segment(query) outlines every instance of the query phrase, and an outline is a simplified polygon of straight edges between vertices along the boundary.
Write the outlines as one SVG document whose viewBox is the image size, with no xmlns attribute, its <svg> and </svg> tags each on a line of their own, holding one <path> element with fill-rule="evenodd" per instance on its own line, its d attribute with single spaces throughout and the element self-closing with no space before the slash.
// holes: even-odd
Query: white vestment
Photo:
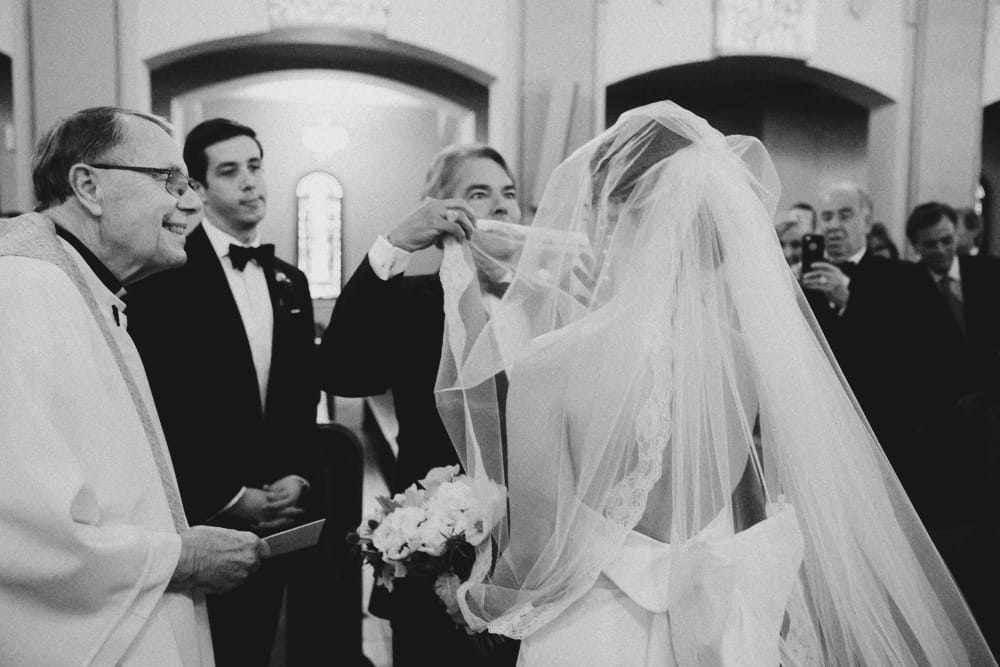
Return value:
<svg viewBox="0 0 1000 667">
<path fill-rule="evenodd" d="M 151 415 L 159 447 L 165 444 L 140 358 L 125 329 L 124 303 L 104 286 L 76 251 L 53 235 L 51 224 L 37 214 L 0 223 L 0 537 L 0 665 L 90 665 L 195 666 L 215 664 L 202 596 L 166 590 L 178 560 L 181 544 L 144 426 L 112 349 L 79 286 L 56 264 L 4 247 L 4 227 L 40 228 L 40 241 L 68 256 L 100 311 Z"/>
</svg>

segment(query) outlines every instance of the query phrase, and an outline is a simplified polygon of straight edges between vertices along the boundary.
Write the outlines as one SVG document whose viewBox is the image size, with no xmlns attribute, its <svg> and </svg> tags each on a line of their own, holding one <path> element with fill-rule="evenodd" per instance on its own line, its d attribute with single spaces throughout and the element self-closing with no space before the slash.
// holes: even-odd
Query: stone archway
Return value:
<svg viewBox="0 0 1000 667">
<path fill-rule="evenodd" d="M 485 141 L 488 125 L 489 87 L 494 77 L 472 66 L 444 55 L 367 32 L 324 27 L 274 30 L 264 34 L 250 35 L 205 42 L 155 56 L 146 62 L 150 73 L 152 111 L 164 115 L 169 115 L 171 100 L 192 90 L 253 74 L 300 69 L 315 69 L 349 71 L 381 77 L 416 87 L 449 100 L 476 113 L 476 138 Z"/>
<path fill-rule="evenodd" d="M 893 100 L 866 86 L 831 73 L 809 67 L 800 61 L 773 57 L 727 57 L 675 66 L 644 73 L 609 85 L 606 90 L 606 121 L 609 125 L 626 109 L 662 99 L 670 99 L 702 116 L 725 134 L 741 134 L 759 137 L 771 153 L 783 185 L 781 206 L 786 207 L 797 202 L 815 203 L 818 192 L 830 182 L 841 180 L 855 180 L 875 190 L 878 202 L 879 178 L 871 159 L 872 112 L 893 107 Z M 890 207 L 876 205 L 876 216 L 897 217 Z"/>
<path fill-rule="evenodd" d="M 384 225 L 405 214 L 413 206 L 429 160 L 448 140 L 444 136 L 460 136 L 462 141 L 485 141 L 488 129 L 489 89 L 494 77 L 453 58 L 367 32 L 326 27 L 284 29 L 205 42 L 154 56 L 145 61 L 149 71 L 151 108 L 153 112 L 173 119 L 182 131 L 210 115 L 227 115 L 261 129 L 273 144 L 265 152 L 272 168 L 268 177 L 271 194 L 268 214 L 271 219 L 262 232 L 284 258 L 295 262 L 297 244 L 294 226 L 294 181 L 311 170 L 320 169 L 335 174 L 349 193 L 344 205 L 344 263 L 349 275 Z M 428 125 L 414 125 L 410 135 L 421 139 L 419 149 L 397 151 L 395 162 L 386 157 L 389 145 L 398 146 L 400 132 L 385 132 L 375 137 L 361 126 L 379 121 L 373 116 L 354 124 L 356 131 L 351 148 L 332 156 L 317 156 L 305 151 L 291 132 L 290 123 L 301 123 L 308 114 L 323 115 L 314 98 L 308 111 L 304 107 L 284 112 L 283 123 L 276 123 L 274 114 L 251 110 L 252 103 L 244 101 L 239 108 L 209 105 L 208 116 L 189 112 L 193 98 L 230 95 L 236 88 L 295 78 L 321 79 L 335 76 L 418 98 L 428 105 L 467 115 L 460 133 L 442 131 L 430 139 Z M 438 258 L 427 252 L 412 262 L 414 272 L 435 271 Z M 335 122 L 336 112 L 320 123 Z M 449 127 L 455 113 L 443 122 Z M 293 103 L 297 98 L 290 96 L 284 99 Z"/>
</svg>

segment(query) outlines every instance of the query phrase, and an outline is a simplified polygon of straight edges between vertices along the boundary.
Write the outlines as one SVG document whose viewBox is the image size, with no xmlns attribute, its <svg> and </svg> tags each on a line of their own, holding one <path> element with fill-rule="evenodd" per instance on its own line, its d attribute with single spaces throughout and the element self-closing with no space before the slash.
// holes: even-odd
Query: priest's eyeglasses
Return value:
<svg viewBox="0 0 1000 667">
<path fill-rule="evenodd" d="M 123 165 L 101 164 L 92 164 L 88 166 L 101 169 L 122 170 L 143 173 L 155 176 L 158 175 L 166 175 L 165 188 L 167 192 L 179 199 L 186 193 L 188 189 L 194 187 L 195 181 L 176 168 L 164 168 L 146 167 Z"/>
</svg>

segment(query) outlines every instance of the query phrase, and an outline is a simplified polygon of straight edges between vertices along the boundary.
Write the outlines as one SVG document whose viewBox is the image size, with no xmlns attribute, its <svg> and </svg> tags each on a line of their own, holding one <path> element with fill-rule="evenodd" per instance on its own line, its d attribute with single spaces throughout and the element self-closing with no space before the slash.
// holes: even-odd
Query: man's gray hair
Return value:
<svg viewBox="0 0 1000 667">
<path fill-rule="evenodd" d="M 84 109 L 57 121 L 39 140 L 32 158 L 32 176 L 35 196 L 37 203 L 36 210 L 43 210 L 62 203 L 73 194 L 68 178 L 70 168 L 75 164 L 101 161 L 106 154 L 126 141 L 125 127 L 121 121 L 123 116 L 133 116 L 153 123 L 173 137 L 173 130 L 169 123 L 157 116 L 114 106 L 103 106 Z"/>
<path fill-rule="evenodd" d="M 497 150 L 487 145 L 475 143 L 471 144 L 452 145 L 444 149 L 435 156 L 427 173 L 421 193 L 421 197 L 430 197 L 438 199 L 451 197 L 455 178 L 458 168 L 465 160 L 475 158 L 484 158 L 492 161 L 499 165 L 513 182 L 515 179 L 505 160 Z"/>
</svg>

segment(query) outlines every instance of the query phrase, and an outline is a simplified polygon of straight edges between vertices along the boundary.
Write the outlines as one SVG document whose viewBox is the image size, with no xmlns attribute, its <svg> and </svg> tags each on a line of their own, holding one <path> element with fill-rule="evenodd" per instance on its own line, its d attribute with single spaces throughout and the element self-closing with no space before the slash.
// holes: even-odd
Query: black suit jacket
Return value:
<svg viewBox="0 0 1000 667">
<path fill-rule="evenodd" d="M 344 287 L 334 309 L 319 350 L 323 387 L 332 394 L 342 396 L 371 396 L 392 389 L 399 429 L 397 441 L 399 447 L 397 465 L 391 488 L 396 493 L 423 477 L 430 468 L 458 463 L 457 456 L 438 414 L 434 393 L 444 331 L 443 292 L 438 275 L 398 276 L 386 281 L 379 279 L 366 257 Z"/>
<path fill-rule="evenodd" d="M 952 332 L 955 337 L 955 343 L 962 352 L 959 391 L 963 394 L 984 391 L 994 395 L 1000 391 L 998 384 L 1000 380 L 1000 259 L 987 256 L 960 256 L 959 263 L 963 300 L 965 336 L 956 327 Z"/>
<path fill-rule="evenodd" d="M 930 527 L 943 526 L 967 516 L 977 500 L 971 495 L 969 472 L 976 469 L 975 453 L 956 441 L 954 407 L 958 389 L 958 350 L 954 343 L 954 325 L 936 286 L 925 269 L 908 262 L 889 260 L 865 254 L 851 277 L 849 302 L 843 314 L 837 314 L 815 291 L 806 294 L 846 378 L 888 458 L 925 523 Z"/>
<path fill-rule="evenodd" d="M 315 415 L 319 392 L 315 377 L 314 315 L 305 275 L 295 267 L 275 258 L 274 271 L 266 274 L 274 315 L 272 357 L 265 406 L 261 406 L 256 375 L 245 330 L 222 266 L 204 230 L 199 225 L 186 239 L 187 262 L 183 267 L 153 276 L 129 289 L 127 314 L 131 333 L 143 359 L 179 481 L 182 498 L 191 523 L 202 523 L 224 507 L 244 486 L 258 488 L 291 473 L 310 478 Z"/>
</svg>

